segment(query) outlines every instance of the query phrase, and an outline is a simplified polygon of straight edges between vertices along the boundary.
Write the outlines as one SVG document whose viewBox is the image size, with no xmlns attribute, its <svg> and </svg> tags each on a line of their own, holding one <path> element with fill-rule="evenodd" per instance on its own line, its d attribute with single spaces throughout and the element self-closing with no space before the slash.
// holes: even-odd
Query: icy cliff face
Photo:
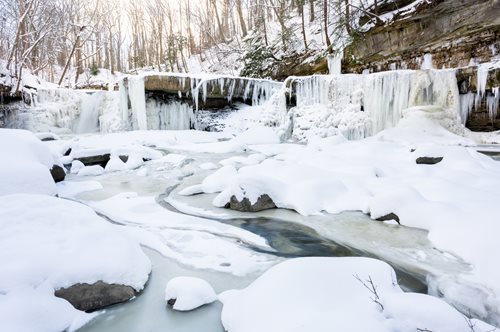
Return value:
<svg viewBox="0 0 500 332">
<path fill-rule="evenodd" d="M 324 137 L 340 132 L 349 139 L 357 139 L 373 135 L 385 129 L 394 127 L 402 117 L 402 111 L 410 107 L 430 105 L 437 106 L 445 110 L 447 118 L 452 120 L 447 127 L 455 132 L 461 130 L 460 123 L 464 123 L 467 119 L 467 111 L 463 101 L 459 96 L 456 77 L 454 70 L 437 70 L 411 71 L 394 71 L 360 75 L 356 74 L 313 76 L 301 78 L 292 78 L 297 106 L 291 109 L 293 117 L 293 136 L 299 140 L 305 140 L 312 134 Z"/>
<path fill-rule="evenodd" d="M 482 102 L 486 103 L 491 119 L 497 117 L 500 93 L 497 87 L 491 92 L 484 90 L 489 73 L 487 69 L 478 71 L 477 80 L 478 93 L 460 94 L 455 70 L 404 70 L 365 74 L 325 75 L 288 78 L 284 84 L 272 81 L 198 75 L 173 77 L 168 75 L 168 82 L 158 79 L 159 84 L 164 84 L 168 91 L 158 92 L 145 90 L 145 76 L 131 76 L 119 84 L 120 91 L 91 91 L 60 89 L 40 89 L 30 109 L 16 117 L 9 117 L 9 127 L 25 128 L 35 131 L 55 131 L 72 133 L 109 132 L 132 130 L 181 130 L 199 128 L 195 114 L 201 105 L 206 105 L 207 99 L 218 102 L 225 99 L 230 105 L 237 101 L 246 101 L 251 109 L 258 113 L 258 123 L 274 127 L 286 138 L 292 137 L 299 141 L 306 141 L 313 136 L 327 137 L 340 133 L 349 139 L 359 139 L 374 135 L 382 130 L 394 127 L 403 116 L 402 111 L 415 106 L 434 106 L 444 111 L 432 115 L 448 129 L 457 134 L 464 135 L 466 123 L 472 109 Z M 290 109 L 287 97 L 295 98 L 296 106 Z"/>
</svg>

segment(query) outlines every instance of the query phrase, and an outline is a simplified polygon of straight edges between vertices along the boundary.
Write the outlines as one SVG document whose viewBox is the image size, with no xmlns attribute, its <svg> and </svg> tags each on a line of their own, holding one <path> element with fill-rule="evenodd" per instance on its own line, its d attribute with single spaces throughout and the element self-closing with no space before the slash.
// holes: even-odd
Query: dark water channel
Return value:
<svg viewBox="0 0 500 332">
<path fill-rule="evenodd" d="M 282 257 L 289 258 L 318 256 L 325 257 L 366 257 L 379 258 L 365 252 L 339 244 L 318 234 L 315 230 L 304 225 L 277 219 L 263 218 L 254 218 L 250 219 L 240 219 L 220 220 L 218 221 L 236 226 L 249 231 L 266 239 L 271 247 L 277 251 L 269 253 Z M 410 274 L 393 266 L 395 269 L 399 284 L 403 290 L 412 292 L 427 293 L 427 285 L 417 277 Z"/>
<path fill-rule="evenodd" d="M 268 251 L 251 245 L 247 245 L 248 248 L 258 252 L 274 255 L 285 258 L 312 257 L 367 257 L 385 260 L 378 257 L 367 252 L 359 250 L 340 244 L 319 234 L 314 229 L 298 223 L 272 218 L 258 217 L 260 218 L 247 218 L 221 219 L 207 218 L 223 223 L 238 227 L 263 237 L 275 251 Z M 401 288 L 406 291 L 422 293 L 427 294 L 428 290 L 427 284 L 422 280 L 420 276 L 413 275 L 394 266 L 386 261 L 396 272 L 397 280 Z M 165 192 L 157 197 L 157 203 L 165 208 L 178 213 L 183 213 L 164 200 L 175 189 L 176 185 L 166 189 Z"/>
</svg>

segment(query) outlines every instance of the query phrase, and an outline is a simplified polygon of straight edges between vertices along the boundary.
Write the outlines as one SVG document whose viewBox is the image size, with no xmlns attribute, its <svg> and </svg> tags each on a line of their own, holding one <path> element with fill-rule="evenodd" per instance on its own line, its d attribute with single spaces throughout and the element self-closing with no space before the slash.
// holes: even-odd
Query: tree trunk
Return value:
<svg viewBox="0 0 500 332">
<path fill-rule="evenodd" d="M 304 6 L 302 3 L 298 5 L 298 7 L 301 17 L 302 28 L 302 32 L 304 44 L 305 49 L 307 50 L 308 48 L 306 36 L 305 25 L 304 10 Z"/>
<path fill-rule="evenodd" d="M 310 9 L 309 22 L 313 22 L 315 18 L 315 11 L 314 0 L 309 0 Z"/>
<path fill-rule="evenodd" d="M 331 49 L 331 42 L 328 35 L 328 0 L 323 0 L 323 15 L 325 34 L 325 39 L 326 45 L 328 49 Z"/>
<path fill-rule="evenodd" d="M 245 37 L 247 34 L 247 30 L 246 26 L 242 9 L 241 0 L 236 0 L 237 10 L 241 27 L 242 33 L 242 37 Z"/>
<path fill-rule="evenodd" d="M 81 27 L 79 31 L 76 39 L 74 43 L 71 51 L 66 61 L 63 71 L 59 80 L 58 85 L 60 86 L 63 80 L 71 61 L 71 59 L 73 56 L 78 45 L 80 41 L 80 35 L 81 33 L 84 29 L 84 27 Z"/>
<path fill-rule="evenodd" d="M 215 13 L 218 29 L 219 29 L 220 41 L 225 41 L 224 31 L 222 25 L 217 8 L 216 0 L 212 0 L 212 5 Z"/>
<path fill-rule="evenodd" d="M 349 35 L 351 34 L 350 16 L 350 9 L 349 0 L 345 0 L 345 26 L 346 30 Z"/>
</svg>

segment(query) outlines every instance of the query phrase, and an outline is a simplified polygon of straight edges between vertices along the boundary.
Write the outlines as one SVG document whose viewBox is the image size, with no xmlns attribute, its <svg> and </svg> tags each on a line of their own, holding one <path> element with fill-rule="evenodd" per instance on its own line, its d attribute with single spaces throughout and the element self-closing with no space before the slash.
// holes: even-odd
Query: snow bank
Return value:
<svg viewBox="0 0 500 332">
<path fill-rule="evenodd" d="M 224 207 L 233 195 L 240 200 L 246 197 L 253 203 L 263 194 L 268 194 L 277 207 L 294 210 L 303 215 L 310 215 L 348 211 L 359 211 L 369 214 L 374 220 L 392 213 L 397 215 L 403 225 L 429 230 L 429 238 L 438 249 L 450 251 L 474 265 L 474 271 L 463 278 L 483 286 L 484 294 L 475 300 L 481 304 L 480 315 L 494 312 L 495 320 L 500 319 L 500 289 L 497 282 L 500 278 L 500 269 L 491 263 L 491 253 L 495 251 L 496 236 L 499 232 L 497 203 L 500 199 L 500 164 L 487 156 L 477 153 L 473 148 L 463 147 L 455 144 L 470 145 L 474 143 L 447 131 L 435 121 L 415 110 L 394 129 L 381 132 L 375 137 L 358 141 L 345 141 L 344 137 L 336 138 L 315 139 L 307 146 L 260 145 L 253 147 L 256 151 L 272 156 L 259 164 L 240 167 L 237 171 L 232 165 L 225 166 L 206 177 L 201 183 L 183 189 L 179 194 L 188 195 L 200 193 L 219 193 L 213 200 L 213 206 Z M 417 164 L 417 159 L 425 157 L 443 158 L 435 165 Z M 471 302 L 463 295 L 449 294 L 462 303 Z"/>
<path fill-rule="evenodd" d="M 75 319 L 81 320 L 83 315 L 72 308 L 67 302 L 54 298 L 53 290 L 79 283 L 94 283 L 100 280 L 109 283 L 128 285 L 139 291 L 144 287 L 151 269 L 150 261 L 144 254 L 137 243 L 125 236 L 116 228 L 97 216 L 90 208 L 74 202 L 48 196 L 22 194 L 2 196 L 0 203 L 0 262 L 2 269 L 0 276 L 0 308 L 10 308 L 6 311 L 0 309 L 0 316 L 7 315 L 7 319 L 0 319 L 0 330 L 5 331 L 18 331 L 20 326 L 30 331 L 39 330 L 55 331 L 67 329 Z M 15 311 L 13 315 L 6 314 Z"/>
<path fill-rule="evenodd" d="M 228 140 L 217 142 L 204 143 L 194 144 L 195 143 L 178 144 L 167 146 L 167 148 L 174 148 L 180 150 L 195 152 L 215 153 L 219 153 L 242 152 L 247 150 L 249 146 L 263 144 L 278 144 L 280 141 L 280 136 L 273 128 L 258 125 L 249 129 Z"/>
<path fill-rule="evenodd" d="M 165 291 L 165 300 L 167 303 L 174 299 L 173 309 L 181 311 L 187 311 L 195 309 L 205 304 L 213 303 L 217 298 L 214 290 L 209 283 L 202 279 L 191 277 L 177 277 L 170 280 L 167 284 Z"/>
<path fill-rule="evenodd" d="M 49 171 L 54 164 L 58 164 L 50 150 L 35 136 L 31 133 L 24 130 L 0 129 L 0 195 L 19 193 L 45 194 L 52 195 L 56 193 L 56 189 L 55 184 Z"/>
<path fill-rule="evenodd" d="M 455 309 L 439 299 L 422 294 L 404 293 L 397 284 L 394 270 L 384 262 L 367 258 L 300 258 L 286 261 L 270 269 L 245 289 L 226 291 L 218 297 L 224 304 L 221 316 L 225 330 L 229 332 L 280 331 L 286 332 L 297 331 L 329 331 L 333 329 L 341 331 L 379 332 L 388 331 L 411 332 L 415 331 L 466 332 L 471 331 L 467 319 Z M 483 329 L 477 325 L 476 331 L 487 331 L 493 327 Z"/>
</svg>

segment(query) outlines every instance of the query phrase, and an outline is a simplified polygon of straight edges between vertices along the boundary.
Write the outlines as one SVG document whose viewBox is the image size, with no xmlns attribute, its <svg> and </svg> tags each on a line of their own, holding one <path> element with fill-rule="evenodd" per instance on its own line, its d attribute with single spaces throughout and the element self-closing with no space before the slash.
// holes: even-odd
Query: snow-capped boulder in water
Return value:
<svg viewBox="0 0 500 332">
<path fill-rule="evenodd" d="M 18 194 L 20 195 L 4 195 L 0 201 L 0 263 L 2 272 L 0 276 L 0 308 L 9 297 L 21 297 L 26 301 L 33 301 L 43 295 L 43 300 L 48 296 L 53 298 L 55 292 L 78 308 L 85 310 L 94 310 L 106 305 L 126 301 L 142 290 L 148 279 L 151 268 L 151 263 L 138 244 L 123 233 L 118 226 L 114 226 L 96 215 L 93 210 L 82 204 L 50 196 L 40 195 Z M 20 320 L 32 320 L 43 326 L 44 315 L 23 311 L 29 309 L 21 306 L 15 309 L 21 313 L 16 316 Z M 45 293 L 40 295 L 38 291 L 41 287 L 48 288 L 50 296 Z M 60 289 L 79 289 L 71 294 Z M 0 331 L 11 331 L 4 328 L 0 318 Z M 88 287 L 76 286 L 86 283 Z M 65 330 L 64 325 L 56 330 Z M 120 285 L 118 294 L 116 285 Z"/>
<path fill-rule="evenodd" d="M 288 260 L 271 268 L 245 289 L 226 291 L 219 295 L 219 300 L 224 303 L 221 317 L 225 330 L 229 332 L 244 332 L 267 331 L 278 332 L 305 331 L 324 332 L 337 331 L 382 332 L 397 331 L 401 332 L 428 331 L 453 332 L 470 332 L 469 322 L 477 327 L 476 331 L 484 331 L 487 324 L 474 320 L 468 320 L 454 308 L 438 298 L 422 294 L 404 293 L 398 285 L 394 270 L 387 264 L 376 259 L 345 257 L 337 258 L 311 257 Z"/>
<path fill-rule="evenodd" d="M 242 199 L 238 199 L 235 195 L 231 196 L 230 201 L 225 207 L 234 210 L 242 212 L 257 212 L 269 209 L 277 208 L 275 204 L 269 195 L 264 194 L 259 196 L 255 202 L 251 201 L 249 198 L 245 197 Z"/>
<path fill-rule="evenodd" d="M 215 292 L 209 283 L 202 279 L 191 277 L 177 277 L 170 280 L 167 285 L 165 291 L 165 300 L 167 304 L 172 306 L 174 310 L 187 311 L 195 309 L 205 304 L 214 302 L 217 298 Z"/>
<path fill-rule="evenodd" d="M 41 142 L 35 135 L 30 132 L 25 130 L 5 129 L 0 129 L 0 195 L 14 194 L 19 193 L 45 194 L 52 195 L 56 193 L 56 187 L 50 171 L 58 162 L 50 149 Z"/>
</svg>

